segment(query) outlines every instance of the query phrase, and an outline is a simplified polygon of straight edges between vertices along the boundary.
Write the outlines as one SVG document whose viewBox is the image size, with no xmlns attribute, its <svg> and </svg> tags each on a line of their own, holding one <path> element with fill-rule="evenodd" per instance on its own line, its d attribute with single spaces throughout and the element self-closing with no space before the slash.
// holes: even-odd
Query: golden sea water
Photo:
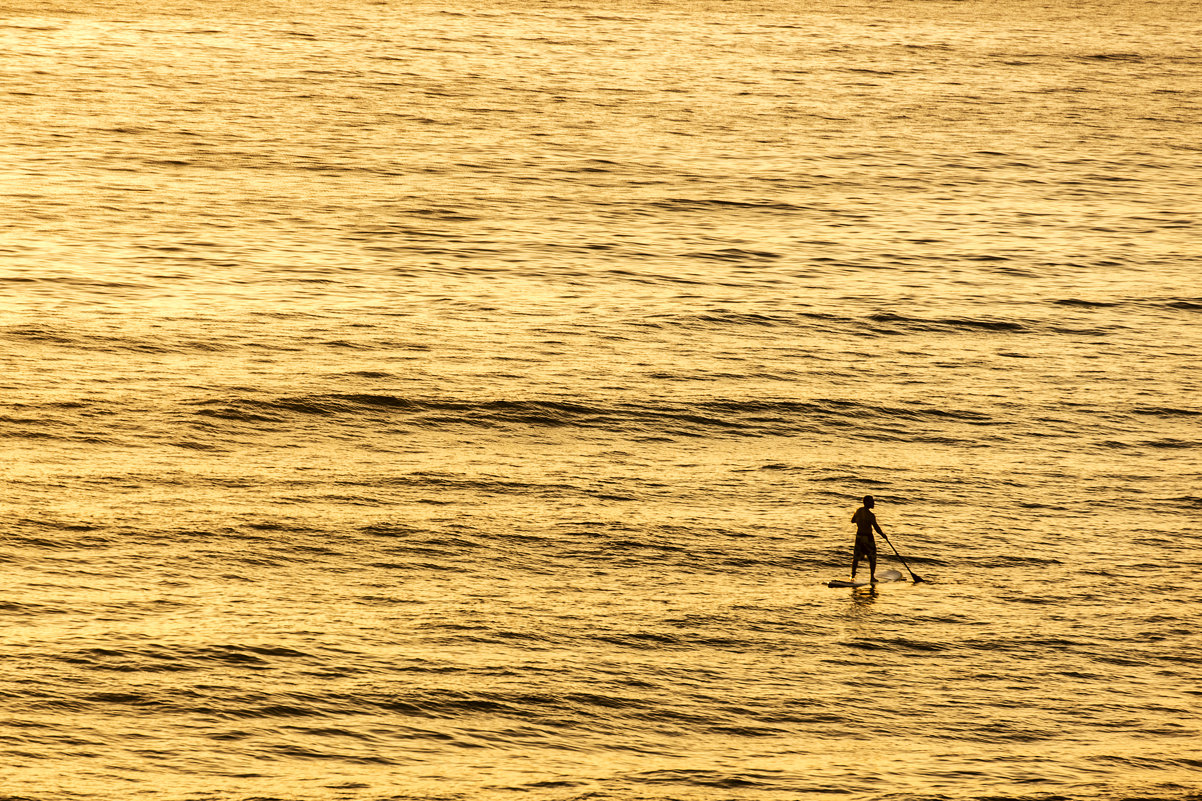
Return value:
<svg viewBox="0 0 1202 801">
<path fill-rule="evenodd" d="M 385 799 L 718 801 L 1202 799 L 1199 388 L 1202 16 L 1191 2 L 506 2 L 496 4 L 7 0 L 0 15 L 0 800 L 381 801 Z M 849 573 L 853 512 L 867 492 L 904 566 L 881 539 L 882 563 L 924 578 L 859 591 L 825 586 Z"/>
</svg>

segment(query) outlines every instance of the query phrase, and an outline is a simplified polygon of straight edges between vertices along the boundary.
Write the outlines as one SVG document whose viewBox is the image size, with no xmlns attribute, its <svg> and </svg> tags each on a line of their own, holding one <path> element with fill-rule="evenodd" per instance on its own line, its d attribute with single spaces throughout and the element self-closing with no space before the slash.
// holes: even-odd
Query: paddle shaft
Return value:
<svg viewBox="0 0 1202 801">
<path fill-rule="evenodd" d="M 914 582 L 919 583 L 924 581 L 912 571 L 906 563 L 904 559 L 890 540 L 887 535 L 886 536 L 882 530 L 881 534 L 902 563 L 906 568 Z"/>
</svg>

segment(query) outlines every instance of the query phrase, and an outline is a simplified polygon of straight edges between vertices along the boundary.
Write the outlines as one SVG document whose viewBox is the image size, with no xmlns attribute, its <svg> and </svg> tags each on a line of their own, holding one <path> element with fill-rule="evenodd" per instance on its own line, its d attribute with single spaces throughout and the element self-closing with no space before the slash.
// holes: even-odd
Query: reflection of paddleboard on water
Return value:
<svg viewBox="0 0 1202 801">
<path fill-rule="evenodd" d="M 848 587 L 852 588 L 869 586 L 870 582 L 866 577 L 865 579 L 845 580 L 833 580 L 828 582 L 827 587 Z M 890 569 L 877 574 L 876 578 L 878 583 L 896 582 L 902 580 L 902 575 L 899 571 Z"/>
</svg>

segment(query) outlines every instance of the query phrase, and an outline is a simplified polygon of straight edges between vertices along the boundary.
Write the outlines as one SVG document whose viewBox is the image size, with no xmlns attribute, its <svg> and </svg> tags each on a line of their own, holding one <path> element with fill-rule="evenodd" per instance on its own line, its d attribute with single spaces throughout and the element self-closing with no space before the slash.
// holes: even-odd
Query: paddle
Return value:
<svg viewBox="0 0 1202 801">
<path fill-rule="evenodd" d="M 886 536 L 882 530 L 882 535 L 893 550 L 895 554 L 909 573 L 914 583 L 919 583 L 924 580 L 915 574 L 908 566 L 895 547 L 889 539 L 887 535 Z"/>
</svg>

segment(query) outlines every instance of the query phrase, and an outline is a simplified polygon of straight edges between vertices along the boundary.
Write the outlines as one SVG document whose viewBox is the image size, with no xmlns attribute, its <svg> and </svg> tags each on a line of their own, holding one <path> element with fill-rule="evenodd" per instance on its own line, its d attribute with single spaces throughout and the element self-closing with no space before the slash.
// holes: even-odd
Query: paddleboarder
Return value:
<svg viewBox="0 0 1202 801">
<path fill-rule="evenodd" d="M 884 535 L 872 511 L 875 504 L 874 499 L 870 494 L 863 497 L 863 506 L 856 511 L 852 518 L 852 522 L 856 524 L 857 530 L 853 552 L 853 560 L 851 575 L 854 580 L 859 562 L 864 559 L 868 560 L 870 571 L 870 582 L 877 583 L 875 575 L 877 551 L 873 530 Z"/>
</svg>

